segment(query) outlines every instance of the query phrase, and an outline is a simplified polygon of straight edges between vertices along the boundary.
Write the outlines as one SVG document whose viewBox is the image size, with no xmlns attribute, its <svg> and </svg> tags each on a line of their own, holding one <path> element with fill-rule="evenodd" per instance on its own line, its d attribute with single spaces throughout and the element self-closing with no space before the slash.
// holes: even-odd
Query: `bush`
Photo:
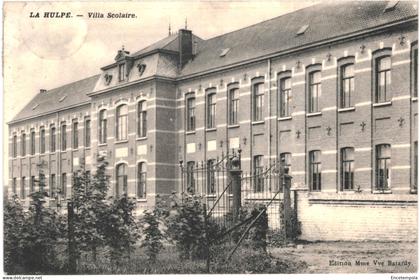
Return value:
<svg viewBox="0 0 420 280">
<path fill-rule="evenodd" d="M 140 225 L 142 230 L 142 234 L 143 240 L 140 247 L 144 248 L 149 262 L 155 263 L 158 255 L 163 246 L 162 244 L 163 234 L 161 230 L 159 221 L 160 219 L 158 210 L 155 209 L 154 211 L 144 211 L 144 216 L 140 220 Z"/>
</svg>

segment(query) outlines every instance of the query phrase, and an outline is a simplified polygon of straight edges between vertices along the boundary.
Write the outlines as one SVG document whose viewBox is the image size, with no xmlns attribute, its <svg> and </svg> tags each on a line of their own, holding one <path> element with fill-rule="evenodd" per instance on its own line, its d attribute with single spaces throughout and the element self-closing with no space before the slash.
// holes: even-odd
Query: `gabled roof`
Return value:
<svg viewBox="0 0 420 280">
<path fill-rule="evenodd" d="M 44 92 L 40 92 L 15 116 L 11 122 L 15 122 L 24 119 L 70 107 L 89 102 L 90 98 L 86 94 L 92 91 L 100 75 L 97 75 L 87 78 Z"/>
<path fill-rule="evenodd" d="M 415 6 L 417 2 L 399 1 L 392 10 L 384 12 L 388 1 L 359 1 L 353 2 L 334 1 L 336 2 L 316 5 L 299 10 L 235 31 L 203 41 L 199 45 L 198 55 L 189 63 L 185 65 L 181 72 L 181 76 L 190 75 L 264 56 L 299 47 L 340 36 L 345 35 L 410 18 L 417 17 L 418 12 Z M 306 25 L 309 25 L 300 36 L 296 33 Z M 222 50 L 230 48 L 228 53 L 222 57 L 220 55 Z"/>
</svg>

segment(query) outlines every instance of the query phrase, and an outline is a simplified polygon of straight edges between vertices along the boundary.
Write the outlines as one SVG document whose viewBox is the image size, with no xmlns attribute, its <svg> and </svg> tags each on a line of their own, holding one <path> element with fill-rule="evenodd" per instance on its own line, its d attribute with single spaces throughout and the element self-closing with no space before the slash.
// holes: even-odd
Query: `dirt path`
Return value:
<svg viewBox="0 0 420 280">
<path fill-rule="evenodd" d="M 295 247 L 279 248 L 274 248 L 270 250 L 273 255 L 280 258 L 292 258 L 293 260 L 306 262 L 308 266 L 305 270 L 298 273 L 410 273 L 417 272 L 417 243 L 411 242 L 378 242 L 369 241 L 365 242 L 318 242 L 299 245 Z"/>
</svg>

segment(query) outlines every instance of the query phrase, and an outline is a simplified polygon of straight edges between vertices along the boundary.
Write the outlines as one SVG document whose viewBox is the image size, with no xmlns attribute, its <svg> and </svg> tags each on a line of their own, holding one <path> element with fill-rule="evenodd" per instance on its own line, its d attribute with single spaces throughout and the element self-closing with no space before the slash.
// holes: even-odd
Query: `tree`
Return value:
<svg viewBox="0 0 420 280">
<path fill-rule="evenodd" d="M 152 211 L 145 210 L 143 216 L 140 220 L 140 224 L 142 229 L 142 234 L 143 240 L 141 245 L 145 250 L 146 256 L 147 254 L 149 262 L 155 263 L 157 256 L 162 248 L 163 233 L 161 231 L 159 219 L 160 219 L 159 210 L 160 209 L 156 208 Z"/>
<path fill-rule="evenodd" d="M 4 212 L 4 268 L 7 273 L 13 274 L 17 274 L 20 272 L 23 260 L 23 256 L 21 244 L 22 232 L 26 219 L 24 211 L 22 206 L 16 194 L 11 199 L 7 200 L 5 205 Z"/>
<path fill-rule="evenodd" d="M 72 199 L 75 211 L 74 220 L 74 226 L 76 245 L 79 256 L 82 251 L 87 252 L 91 252 L 92 258 L 95 263 L 97 259 L 97 248 L 105 244 L 105 227 L 104 222 L 109 213 L 109 203 L 106 199 L 109 186 L 109 176 L 106 175 L 106 167 L 108 164 L 104 157 L 98 157 L 97 162 L 97 170 L 92 179 L 90 174 L 83 169 L 77 171 L 73 177 L 73 188 Z"/>
</svg>

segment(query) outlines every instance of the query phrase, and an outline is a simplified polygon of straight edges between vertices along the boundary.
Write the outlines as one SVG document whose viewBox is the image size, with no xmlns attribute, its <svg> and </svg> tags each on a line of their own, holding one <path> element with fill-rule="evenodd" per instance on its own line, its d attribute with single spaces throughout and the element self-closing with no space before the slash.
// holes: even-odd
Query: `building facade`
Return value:
<svg viewBox="0 0 420 280">
<path fill-rule="evenodd" d="M 284 159 L 289 166 L 292 178 L 292 188 L 297 194 L 298 218 L 302 225 L 302 238 L 312 240 L 382 239 L 413 240 L 417 237 L 418 121 L 417 84 L 418 30 L 417 7 L 415 2 L 384 1 L 380 2 L 351 2 L 317 5 L 204 41 L 185 28 L 140 51 L 131 53 L 123 49 L 119 50 L 112 64 L 104 66 L 98 75 L 48 91 L 42 90 L 9 124 L 9 178 L 10 193 L 17 193 L 26 203 L 28 194 L 35 190 L 35 181 L 42 166 L 46 167 L 47 189 L 53 196 L 69 197 L 71 190 L 71 174 L 82 166 L 94 172 L 96 155 L 106 155 L 112 188 L 110 195 L 126 193 L 137 198 L 138 210 L 154 206 L 157 194 L 166 195 L 181 189 L 180 159 L 187 168 L 199 162 L 214 159 L 230 150 L 242 148 L 242 170 L 254 172 L 275 159 Z"/>
</svg>

